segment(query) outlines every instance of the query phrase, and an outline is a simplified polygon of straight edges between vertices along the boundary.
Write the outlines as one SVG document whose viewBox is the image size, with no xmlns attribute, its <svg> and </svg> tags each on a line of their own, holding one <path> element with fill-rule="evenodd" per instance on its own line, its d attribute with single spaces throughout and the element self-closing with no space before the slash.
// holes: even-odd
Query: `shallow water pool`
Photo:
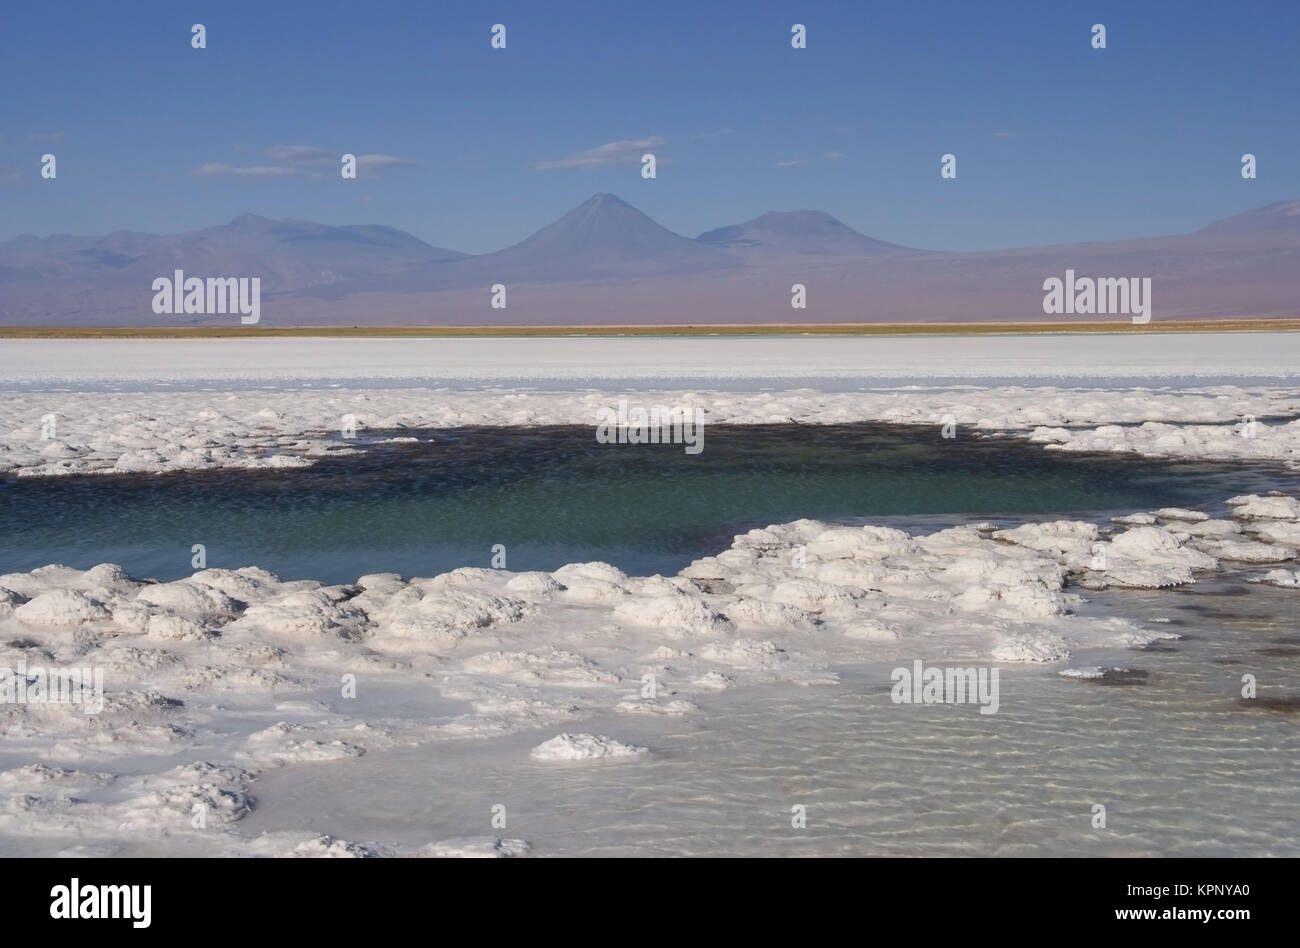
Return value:
<svg viewBox="0 0 1300 948">
<path fill-rule="evenodd" d="M 509 570 L 553 569 L 570 562 L 604 560 L 634 574 L 674 573 L 693 559 L 726 548 L 737 531 L 803 518 L 883 521 L 897 516 L 1092 516 L 1169 506 L 1217 504 L 1233 494 L 1293 486 L 1295 476 L 1263 467 L 1067 455 L 1007 437 L 943 439 L 938 428 L 858 424 L 725 426 L 706 428 L 703 453 L 688 456 L 681 445 L 597 444 L 591 427 L 473 428 L 434 431 L 372 432 L 355 442 L 365 453 L 326 459 L 307 469 L 0 479 L 0 572 L 24 571 L 53 562 L 84 568 L 103 562 L 118 562 L 134 575 L 167 580 L 191 574 L 192 546 L 203 544 L 208 567 L 262 566 L 286 578 L 349 583 L 364 573 L 386 571 L 428 576 L 463 566 L 493 566 L 493 546 L 503 545 Z M 382 440 L 396 435 L 419 439 L 395 443 Z"/>
</svg>

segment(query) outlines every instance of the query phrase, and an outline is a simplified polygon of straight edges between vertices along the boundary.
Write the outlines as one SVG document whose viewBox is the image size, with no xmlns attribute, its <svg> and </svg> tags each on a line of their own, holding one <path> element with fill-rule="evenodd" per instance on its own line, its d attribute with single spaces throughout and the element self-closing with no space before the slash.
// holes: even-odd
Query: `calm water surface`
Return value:
<svg viewBox="0 0 1300 948">
<path fill-rule="evenodd" d="M 675 572 L 696 557 L 728 547 L 733 533 L 800 518 L 886 522 L 895 517 L 933 515 L 936 525 L 974 517 L 1094 516 L 1174 505 L 1213 505 L 1236 493 L 1294 486 L 1295 476 L 1261 467 L 1069 456 L 1007 438 L 941 438 L 938 429 L 860 424 L 828 426 L 716 426 L 706 429 L 703 453 L 687 456 L 680 445 L 610 445 L 596 443 L 592 427 L 472 428 L 420 433 L 416 443 L 377 443 L 384 437 L 412 432 L 368 432 L 364 454 L 332 458 L 306 469 L 52 478 L 0 478 L 0 573 L 58 562 L 82 568 L 106 561 L 119 563 L 134 575 L 170 580 L 191 573 L 191 546 L 204 544 L 209 567 L 259 565 L 285 577 L 349 583 L 365 572 L 388 571 L 427 576 L 462 566 L 489 566 L 494 544 L 506 546 L 508 569 L 553 569 L 572 561 L 604 560 L 636 574 Z"/>
</svg>

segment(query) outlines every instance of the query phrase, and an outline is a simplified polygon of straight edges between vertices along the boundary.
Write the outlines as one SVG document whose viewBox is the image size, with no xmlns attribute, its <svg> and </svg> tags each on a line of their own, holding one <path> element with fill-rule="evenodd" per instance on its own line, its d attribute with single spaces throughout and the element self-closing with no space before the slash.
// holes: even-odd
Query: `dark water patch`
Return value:
<svg viewBox="0 0 1300 948">
<path fill-rule="evenodd" d="M 55 561 L 82 568 L 106 561 L 121 563 L 132 574 L 167 579 L 190 574 L 194 544 L 204 545 L 207 566 L 261 565 L 286 577 L 348 583 L 364 572 L 389 571 L 426 576 L 463 566 L 491 566 L 494 545 L 504 545 L 508 569 L 553 569 L 567 562 L 604 560 L 633 573 L 674 573 L 695 558 L 727 548 L 736 532 L 802 518 L 897 524 L 916 531 L 984 519 L 1011 521 L 1105 516 L 1167 506 L 1198 507 L 1218 514 L 1226 497 L 1289 485 L 1295 476 L 1267 467 L 1064 454 L 1014 439 L 942 438 L 938 428 L 858 424 L 719 426 L 707 428 L 703 453 L 688 456 L 681 445 L 613 445 L 596 443 L 593 427 L 470 428 L 416 432 L 417 442 L 381 443 L 384 438 L 413 431 L 367 432 L 358 455 L 323 459 L 311 468 L 58 478 L 0 478 L 0 572 L 26 570 Z"/>
<path fill-rule="evenodd" d="M 1129 686 L 1143 686 L 1148 684 L 1148 677 L 1145 672 L 1139 675 L 1129 676 L 1107 676 L 1091 682 L 1098 685 L 1126 687 Z"/>
<path fill-rule="evenodd" d="M 1286 696 L 1270 697 L 1260 696 L 1252 699 L 1242 698 L 1238 700 L 1237 705 L 1244 709 L 1265 711 L 1290 714 L 1300 712 L 1300 695 L 1290 695 Z"/>
<path fill-rule="evenodd" d="M 1252 595 L 1251 589 L 1245 586 L 1222 590 L 1220 594 L 1223 597 L 1248 597 Z M 1227 613 L 1235 616 L 1238 613 Z"/>
</svg>

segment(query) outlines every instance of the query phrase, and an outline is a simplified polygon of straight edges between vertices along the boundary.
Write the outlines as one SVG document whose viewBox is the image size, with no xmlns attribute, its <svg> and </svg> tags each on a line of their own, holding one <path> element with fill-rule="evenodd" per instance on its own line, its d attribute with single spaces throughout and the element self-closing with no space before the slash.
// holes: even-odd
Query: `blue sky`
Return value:
<svg viewBox="0 0 1300 948">
<path fill-rule="evenodd" d="M 516 242 L 596 192 L 613 192 L 688 237 L 771 210 L 821 208 L 872 237 L 934 249 L 979 249 L 1181 232 L 1247 208 L 1300 196 L 1300 2 L 935 2 L 529 2 L 169 2 L 4 4 L 0 24 L 0 240 L 22 233 L 171 232 L 218 224 L 244 212 L 335 223 L 379 223 L 401 228 L 435 244 L 478 253 Z M 376 155 L 355 182 L 338 177 L 338 154 Z M 610 149 L 626 162 L 574 157 L 604 144 L 650 140 L 663 144 Z M 644 149 L 661 157 L 658 178 L 643 181 L 635 158 Z M 1241 153 L 1258 155 L 1259 179 L 1240 178 Z M 40 155 L 57 155 L 57 180 L 39 178 Z M 958 179 L 940 179 L 940 155 L 957 155 Z M 1106 24 L 1108 49 L 1090 48 L 1091 24 Z M 791 24 L 807 25 L 807 49 L 790 48 Z M 490 27 L 507 26 L 507 49 L 490 49 Z M 189 46 L 193 23 L 207 26 L 207 49 Z"/>
</svg>

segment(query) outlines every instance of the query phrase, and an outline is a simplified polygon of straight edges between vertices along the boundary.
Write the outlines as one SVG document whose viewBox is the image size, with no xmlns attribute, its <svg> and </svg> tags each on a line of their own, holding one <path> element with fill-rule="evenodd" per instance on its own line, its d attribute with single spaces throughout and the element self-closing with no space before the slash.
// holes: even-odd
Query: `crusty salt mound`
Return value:
<svg viewBox="0 0 1300 948">
<path fill-rule="evenodd" d="M 1044 444 L 1048 449 L 1074 452 L 1134 454 L 1147 457 L 1230 460 L 1248 460 L 1282 462 L 1293 468 L 1300 468 L 1300 420 L 1274 424 L 1257 423 L 1253 428 L 1232 427 L 1214 423 L 1172 423 L 1144 421 L 1140 424 L 1103 424 L 1091 429 L 1039 427 L 1031 433 L 1030 440 Z M 1191 422 L 1194 412 L 1180 412 L 1176 417 L 1180 416 Z"/>
<path fill-rule="evenodd" d="M 623 743 L 608 737 L 582 733 L 576 734 L 565 732 L 533 748 L 529 755 L 535 760 L 552 762 L 559 761 L 579 761 L 618 758 L 639 757 L 648 753 L 648 748 Z"/>
<path fill-rule="evenodd" d="M 513 858 L 526 855 L 531 847 L 526 841 L 515 839 L 505 839 L 498 837 L 464 837 L 437 842 L 419 851 L 416 855 L 440 858 Z"/>
<path fill-rule="evenodd" d="M 1251 577 L 1246 581 L 1265 584 L 1286 588 L 1300 588 L 1300 570 L 1295 571 L 1282 569 L 1269 570 L 1264 576 Z"/>
<path fill-rule="evenodd" d="M 1109 667 L 1095 666 L 1084 666 L 1086 667 L 1067 668 L 1058 672 L 1059 677 L 1069 680 L 1112 683 L 1130 683 L 1143 681 L 1147 676 L 1146 672 L 1125 667 L 1113 666 Z"/>
</svg>

